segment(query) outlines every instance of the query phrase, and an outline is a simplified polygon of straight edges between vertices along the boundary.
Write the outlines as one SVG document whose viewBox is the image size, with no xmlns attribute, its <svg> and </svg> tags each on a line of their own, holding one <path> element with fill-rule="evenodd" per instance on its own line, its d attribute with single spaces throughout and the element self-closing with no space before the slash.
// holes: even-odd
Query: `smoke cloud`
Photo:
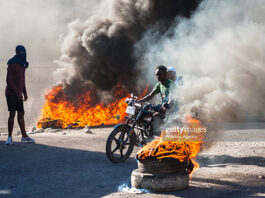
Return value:
<svg viewBox="0 0 265 198">
<path fill-rule="evenodd" d="M 192 112 L 205 121 L 232 121 L 261 120 L 265 120 L 265 90 L 264 86 L 265 82 L 265 58 L 264 54 L 265 48 L 265 39 L 264 35 L 265 31 L 265 6 L 263 1 L 252 1 L 244 0 L 240 1 L 232 0 L 225 0 L 221 1 L 213 0 L 205 0 L 190 19 L 183 19 L 178 23 L 173 24 L 163 35 L 157 35 L 153 29 L 149 29 L 137 45 L 137 49 L 145 53 L 139 64 L 147 66 L 151 65 L 164 64 L 168 66 L 174 66 L 177 70 L 178 75 L 184 75 L 184 85 L 178 87 L 174 97 L 180 101 L 180 111 L 175 116 L 181 116 L 188 112 Z M 152 73 L 154 68 L 145 67 L 147 72 Z"/>
<path fill-rule="evenodd" d="M 28 106 L 33 113 L 26 113 L 27 119 L 35 119 L 40 108 L 40 102 L 35 103 L 42 94 L 40 90 L 53 84 L 63 83 L 65 91 L 71 100 L 81 93 L 84 88 L 94 91 L 95 101 L 111 100 L 116 86 L 121 85 L 123 89 L 133 92 L 138 92 L 143 85 L 154 83 L 154 70 L 156 65 L 174 66 L 179 74 L 184 76 L 184 85 L 178 87 L 173 96 L 180 101 L 180 110 L 176 116 L 181 116 L 188 112 L 192 112 L 204 120 L 225 121 L 264 120 L 265 114 L 263 102 L 265 98 L 264 77 L 265 71 L 264 67 L 265 59 L 263 54 L 265 47 L 264 34 L 265 30 L 264 17 L 265 5 L 260 1 L 251 1 L 243 0 L 239 3 L 235 0 L 205 0 L 201 3 L 197 0 L 188 1 L 184 0 L 118 0 L 92 1 L 86 2 L 79 0 L 71 1 L 63 0 L 47 1 L 43 2 L 26 0 L 2 2 L 0 16 L 6 19 L 1 21 L 1 61 L 5 66 L 7 59 L 14 55 L 14 49 L 17 44 L 23 44 L 28 48 L 29 62 L 41 65 L 42 69 L 34 70 L 34 64 L 30 65 L 27 76 L 28 91 L 35 100 L 29 101 Z M 51 61 L 59 57 L 56 64 L 60 67 L 54 74 L 55 78 L 51 81 L 50 77 L 56 65 Z M 5 76 L 1 75 L 1 85 L 5 85 Z M 0 103 L 6 107 L 4 98 Z M 65 25 L 70 21 L 67 32 Z M 33 87 L 38 82 L 41 87 Z M 1 86 L 2 94 L 5 86 Z M 0 68 L 5 70 L 7 66 Z"/>
<path fill-rule="evenodd" d="M 26 81 L 29 99 L 25 104 L 26 118 L 26 125 L 30 128 L 31 124 L 35 124 L 37 118 L 40 116 L 43 103 L 43 95 L 44 89 L 54 84 L 58 83 L 58 79 L 52 77 L 52 74 L 59 66 L 52 62 L 60 56 L 60 52 L 61 42 L 60 37 L 67 33 L 67 24 L 77 18 L 86 19 L 92 15 L 106 13 L 107 9 L 103 0 L 92 0 L 88 1 L 78 0 L 49 0 L 45 1 L 37 0 L 9 0 L 11 1 L 0 0 L 0 30 L 1 28 L 0 47 L 1 51 L 0 56 L 0 61 L 1 65 L 0 70 L 0 90 L 1 94 L 0 101 L 0 125 L 7 125 L 8 114 L 6 100 L 4 95 L 6 84 L 7 60 L 14 56 L 16 44 L 22 44 L 26 47 L 28 60 L 30 64 L 26 72 Z"/>
<path fill-rule="evenodd" d="M 107 1 L 112 9 L 110 16 L 106 17 L 98 16 L 94 16 L 85 21 L 80 20 L 76 20 L 69 24 L 69 33 L 64 39 L 62 50 L 62 55 L 57 63 L 65 68 L 57 73 L 57 76 L 63 76 L 64 86 L 64 90 L 71 100 L 77 97 L 85 88 L 95 92 L 96 102 L 106 99 L 101 93 L 109 93 L 107 95 L 113 95 L 113 90 L 117 85 L 121 85 L 123 89 L 132 92 L 138 92 L 137 88 L 141 87 L 137 81 L 142 68 L 138 64 L 139 54 L 136 56 L 135 48 L 135 44 L 140 40 L 142 36 L 148 29 L 152 28 L 156 29 L 158 34 L 161 35 L 174 23 L 176 17 L 190 17 L 191 14 L 197 7 L 200 1 L 196 0 L 189 1 L 181 0 L 112 0 Z"/>
</svg>

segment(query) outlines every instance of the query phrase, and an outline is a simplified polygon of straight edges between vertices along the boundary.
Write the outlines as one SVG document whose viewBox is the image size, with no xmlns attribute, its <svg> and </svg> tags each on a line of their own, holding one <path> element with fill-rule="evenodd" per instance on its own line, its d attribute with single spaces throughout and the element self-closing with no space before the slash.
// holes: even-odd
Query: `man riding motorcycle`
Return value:
<svg viewBox="0 0 265 198">
<path fill-rule="evenodd" d="M 173 86 L 174 86 L 174 82 L 171 80 L 167 78 L 167 69 L 164 65 L 160 65 L 156 67 L 156 71 L 155 74 L 157 78 L 158 82 L 155 86 L 153 90 L 146 96 L 139 100 L 137 101 L 141 103 L 148 101 L 152 99 L 156 94 L 160 93 L 162 100 L 162 104 L 156 105 L 154 108 L 155 112 L 156 111 L 153 115 L 152 127 L 155 132 L 160 132 L 160 127 L 163 122 L 163 120 L 165 117 L 166 110 L 169 108 L 169 105 L 171 101 L 170 96 L 170 92 Z"/>
</svg>

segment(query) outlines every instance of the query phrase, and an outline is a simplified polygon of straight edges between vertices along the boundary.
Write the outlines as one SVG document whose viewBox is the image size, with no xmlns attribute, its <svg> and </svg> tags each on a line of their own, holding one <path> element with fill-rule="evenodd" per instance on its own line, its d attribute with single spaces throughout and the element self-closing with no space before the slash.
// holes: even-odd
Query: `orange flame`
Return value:
<svg viewBox="0 0 265 198">
<path fill-rule="evenodd" d="M 46 128 L 51 126 L 61 128 L 66 128 L 71 125 L 74 128 L 78 127 L 91 126 L 101 125 L 116 124 L 123 122 L 126 115 L 125 111 L 127 106 L 125 100 L 129 95 L 129 93 L 121 89 L 121 86 L 118 85 L 115 89 L 120 90 L 115 93 L 116 100 L 110 104 L 106 105 L 102 103 L 99 103 L 95 105 L 92 104 L 93 100 L 90 91 L 86 90 L 76 100 L 75 105 L 70 101 L 68 100 L 66 95 L 62 86 L 57 86 L 45 93 L 45 102 L 42 109 L 42 114 L 37 124 L 37 128 Z M 143 91 L 146 92 L 147 88 Z"/>
<path fill-rule="evenodd" d="M 114 102 L 107 106 L 102 103 L 100 103 L 94 106 L 91 105 L 91 95 L 89 91 L 85 91 L 82 95 L 77 98 L 77 103 L 75 106 L 71 101 L 67 100 L 62 86 L 57 86 L 52 89 L 45 94 L 45 102 L 42 111 L 42 115 L 38 122 L 37 126 L 40 128 L 44 128 L 45 124 L 50 121 L 54 123 L 57 127 L 64 128 L 68 127 L 70 124 L 74 127 L 83 127 L 87 125 L 92 126 L 104 124 L 115 124 L 121 122 L 122 120 L 115 119 L 118 113 L 121 118 L 125 116 L 126 103 L 124 102 L 128 94 L 124 93 L 125 97 L 123 97 L 119 100 L 114 101 Z M 57 101 L 54 100 L 60 93 L 60 97 L 58 97 Z"/>
<path fill-rule="evenodd" d="M 166 158 L 172 158 L 177 159 L 181 162 L 190 162 L 194 165 L 192 169 L 188 170 L 190 174 L 190 179 L 193 173 L 199 168 L 199 164 L 195 160 L 196 157 L 200 150 L 201 146 L 203 142 L 203 138 L 206 132 L 206 128 L 202 125 L 200 121 L 189 116 L 183 121 L 184 127 L 180 128 L 176 128 L 175 132 L 170 133 L 169 137 L 167 131 L 163 131 L 160 137 L 154 140 L 146 145 L 137 153 L 137 159 L 142 160 L 149 158 L 161 159 Z M 194 129 L 204 129 L 199 132 Z"/>
</svg>

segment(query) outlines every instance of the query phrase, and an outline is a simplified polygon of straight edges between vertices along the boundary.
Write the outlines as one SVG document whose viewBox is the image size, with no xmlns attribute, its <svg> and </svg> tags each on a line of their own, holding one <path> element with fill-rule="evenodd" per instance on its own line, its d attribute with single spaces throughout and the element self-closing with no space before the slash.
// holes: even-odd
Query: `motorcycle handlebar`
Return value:
<svg viewBox="0 0 265 198">
<path fill-rule="evenodd" d="M 141 104 L 139 103 L 134 103 L 134 107 L 135 106 L 140 108 L 141 106 Z"/>
<path fill-rule="evenodd" d="M 143 104 L 138 102 L 137 99 L 137 97 L 135 96 L 132 98 L 127 98 L 125 99 L 125 103 L 129 104 L 133 103 L 133 105 L 140 108 L 140 106 L 141 108 Z M 145 102 L 144 105 L 147 106 L 151 104 L 152 103 Z"/>
<path fill-rule="evenodd" d="M 133 105 L 140 108 L 142 106 L 141 103 L 139 103 L 136 99 L 138 98 L 136 97 L 132 98 L 127 98 L 125 99 L 125 103 L 129 104 L 132 103 L 133 103 Z"/>
</svg>

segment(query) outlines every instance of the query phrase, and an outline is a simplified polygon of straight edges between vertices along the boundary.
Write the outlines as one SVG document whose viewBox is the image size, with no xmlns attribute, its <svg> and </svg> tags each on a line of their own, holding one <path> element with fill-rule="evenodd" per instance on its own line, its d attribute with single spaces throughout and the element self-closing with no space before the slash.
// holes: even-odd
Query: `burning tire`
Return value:
<svg viewBox="0 0 265 198">
<path fill-rule="evenodd" d="M 170 158 L 164 158 L 159 160 L 155 159 L 152 159 L 138 160 L 138 168 L 140 172 L 147 173 L 183 173 L 187 172 L 188 173 L 187 169 L 187 165 L 188 165 L 187 161 L 181 162 L 180 163 L 178 159 Z"/>
<path fill-rule="evenodd" d="M 127 140 L 129 141 L 125 142 L 130 126 L 125 124 L 117 127 L 112 131 L 107 140 L 106 147 L 106 153 L 109 160 L 115 163 L 118 163 L 123 162 L 130 157 L 134 147 L 135 136 L 134 132 L 133 135 Z"/>
<path fill-rule="evenodd" d="M 154 192 L 164 192 L 180 190 L 187 188 L 189 183 L 189 174 L 187 173 L 178 173 L 162 174 L 142 173 L 137 169 L 132 172 L 131 179 L 131 181 L 132 187 L 136 188 L 141 189 L 143 188 L 148 189 Z"/>
</svg>

